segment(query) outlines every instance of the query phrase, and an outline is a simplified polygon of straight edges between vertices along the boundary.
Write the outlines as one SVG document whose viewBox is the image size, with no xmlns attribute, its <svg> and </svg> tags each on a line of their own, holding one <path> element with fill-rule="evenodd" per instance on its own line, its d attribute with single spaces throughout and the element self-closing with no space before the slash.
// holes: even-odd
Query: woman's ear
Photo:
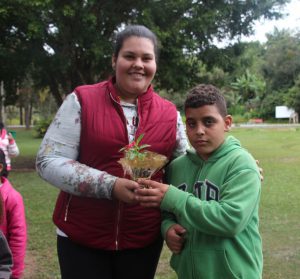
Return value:
<svg viewBox="0 0 300 279">
<path fill-rule="evenodd" d="M 115 70 L 116 66 L 116 59 L 115 55 L 112 55 L 112 69 Z"/>
<path fill-rule="evenodd" d="M 0 163 L 0 175 L 2 173 L 3 169 L 3 165 L 4 164 Z"/>
</svg>

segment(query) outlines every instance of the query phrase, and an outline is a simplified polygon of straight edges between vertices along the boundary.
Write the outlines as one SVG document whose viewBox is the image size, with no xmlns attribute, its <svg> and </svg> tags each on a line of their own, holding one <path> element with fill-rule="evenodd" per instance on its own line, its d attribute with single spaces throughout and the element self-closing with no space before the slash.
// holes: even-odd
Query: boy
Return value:
<svg viewBox="0 0 300 279">
<path fill-rule="evenodd" d="M 162 224 L 162 232 L 168 246 L 173 253 L 170 264 L 177 274 L 179 279 L 229 279 L 233 278 L 254 279 L 262 278 L 262 245 L 259 230 L 259 221 L 258 212 L 261 187 L 260 175 L 256 162 L 248 152 L 240 146 L 239 141 L 231 136 L 225 138 L 225 133 L 229 130 L 232 123 L 232 117 L 227 114 L 226 102 L 224 98 L 216 87 L 202 84 L 191 90 L 185 102 L 186 129 L 189 140 L 194 150 L 172 161 L 167 170 L 167 179 L 168 185 L 149 180 L 142 179 L 137 181 L 142 185 L 151 187 L 136 190 L 136 198 L 143 206 L 152 207 L 159 207 L 165 212 Z"/>
</svg>

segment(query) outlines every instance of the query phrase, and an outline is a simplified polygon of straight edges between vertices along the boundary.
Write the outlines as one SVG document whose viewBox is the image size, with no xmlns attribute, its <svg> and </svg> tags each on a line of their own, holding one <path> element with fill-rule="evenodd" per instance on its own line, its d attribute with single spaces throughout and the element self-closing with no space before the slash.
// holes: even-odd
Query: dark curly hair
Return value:
<svg viewBox="0 0 300 279">
<path fill-rule="evenodd" d="M 8 174 L 6 161 L 5 156 L 5 155 L 4 151 L 0 148 L 0 164 L 4 165 L 3 166 L 1 173 L 0 171 L 0 176 L 8 177 L 7 176 Z"/>
<path fill-rule="evenodd" d="M 3 122 L 0 122 L 0 131 L 5 128 L 5 126 Z"/>
<path fill-rule="evenodd" d="M 227 115 L 227 109 L 226 102 L 224 97 L 218 88 L 210 84 L 200 84 L 195 87 L 191 89 L 187 95 L 184 105 L 184 109 L 191 108 L 198 108 L 207 105 L 216 105 L 220 114 L 224 117 Z"/>
</svg>

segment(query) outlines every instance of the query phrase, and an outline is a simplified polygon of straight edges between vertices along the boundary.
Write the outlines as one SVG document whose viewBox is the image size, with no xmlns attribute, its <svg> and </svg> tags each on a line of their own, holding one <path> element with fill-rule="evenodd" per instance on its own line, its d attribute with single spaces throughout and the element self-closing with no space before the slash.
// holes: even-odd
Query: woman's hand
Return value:
<svg viewBox="0 0 300 279">
<path fill-rule="evenodd" d="M 134 190 L 138 189 L 140 187 L 138 183 L 134 181 L 128 179 L 122 178 L 117 178 L 113 187 L 113 189 L 112 193 L 113 197 L 117 199 L 126 203 L 137 203 L 137 201 L 135 197 Z"/>
<path fill-rule="evenodd" d="M 263 168 L 261 168 L 259 164 L 259 160 L 256 160 L 256 163 L 258 167 L 260 175 L 261 182 L 263 182 L 264 178 L 263 173 Z"/>
</svg>

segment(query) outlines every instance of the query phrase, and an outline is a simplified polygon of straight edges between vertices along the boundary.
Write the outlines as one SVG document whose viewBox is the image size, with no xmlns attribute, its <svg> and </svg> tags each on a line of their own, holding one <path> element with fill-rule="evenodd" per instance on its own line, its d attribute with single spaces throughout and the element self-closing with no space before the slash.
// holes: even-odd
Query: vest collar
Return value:
<svg viewBox="0 0 300 279">
<path fill-rule="evenodd" d="M 120 103 L 120 99 L 119 96 L 118 91 L 114 85 L 116 81 L 116 77 L 114 76 L 108 80 L 108 88 L 110 93 L 112 97 L 116 102 Z M 147 89 L 147 91 L 138 96 L 138 103 L 145 102 L 146 102 L 152 99 L 154 91 L 153 90 L 153 85 L 152 87 L 151 83 Z"/>
</svg>

